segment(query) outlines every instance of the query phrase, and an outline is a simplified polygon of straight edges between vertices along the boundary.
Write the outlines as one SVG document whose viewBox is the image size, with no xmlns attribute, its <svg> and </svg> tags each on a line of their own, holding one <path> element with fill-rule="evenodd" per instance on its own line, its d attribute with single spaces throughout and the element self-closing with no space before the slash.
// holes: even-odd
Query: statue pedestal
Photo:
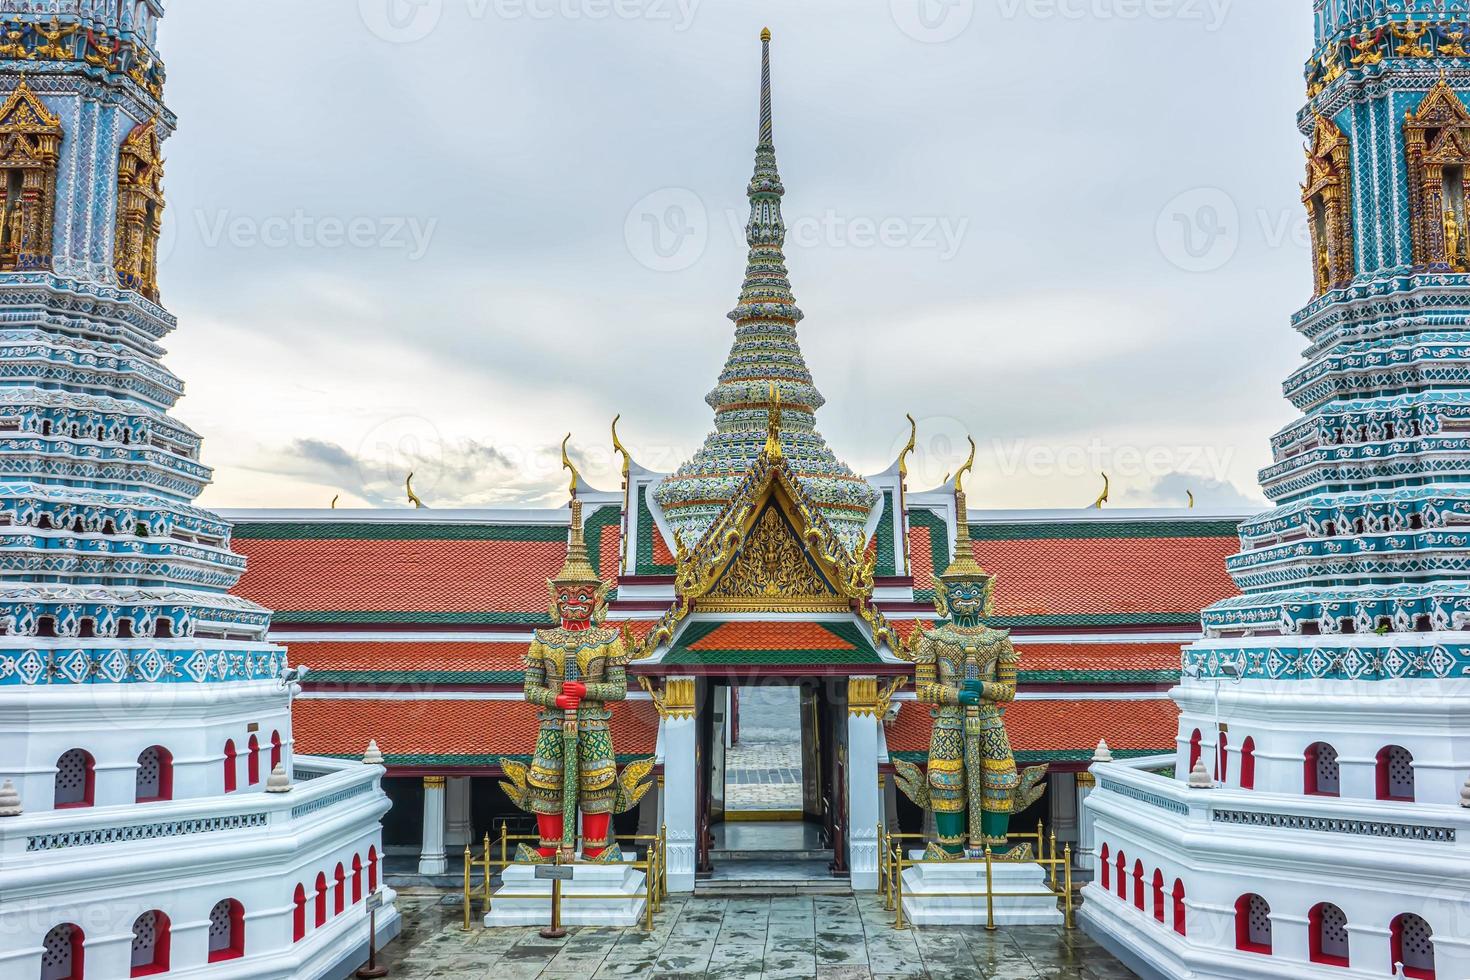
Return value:
<svg viewBox="0 0 1470 980">
<path fill-rule="evenodd" d="M 644 893 L 645 873 L 628 864 L 605 865 L 566 865 L 573 870 L 573 879 L 562 882 L 561 922 L 565 925 L 631 927 L 641 923 L 646 906 Z M 545 925 L 551 921 L 552 880 L 536 879 L 534 865 L 513 865 L 504 869 L 502 886 L 492 893 L 491 909 L 484 917 L 485 927 Z M 595 895 L 600 897 L 583 899 L 578 895 Z"/>
<path fill-rule="evenodd" d="M 903 871 L 902 892 L 905 918 L 913 925 L 985 925 L 987 920 L 986 901 L 986 863 L 982 860 L 927 863 L 913 866 Z M 991 862 L 995 925 L 1061 925 L 1065 921 L 1056 897 L 1047 889 L 1045 869 L 1033 862 Z M 916 860 L 923 858 L 923 851 L 915 851 L 909 856 Z M 1002 897 L 1002 893 L 1032 893 L 1017 897 Z"/>
</svg>

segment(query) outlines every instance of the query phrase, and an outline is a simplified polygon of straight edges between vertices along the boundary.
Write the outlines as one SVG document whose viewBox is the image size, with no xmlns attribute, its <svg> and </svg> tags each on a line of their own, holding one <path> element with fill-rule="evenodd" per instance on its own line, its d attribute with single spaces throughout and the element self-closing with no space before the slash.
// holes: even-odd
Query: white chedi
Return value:
<svg viewBox="0 0 1470 980">
<path fill-rule="evenodd" d="M 371 739 L 369 743 L 362 760 L 364 764 L 380 766 L 384 764 L 384 758 L 375 739 Z"/>
<path fill-rule="evenodd" d="M 23 809 L 20 795 L 12 780 L 7 779 L 0 787 L 0 817 L 9 817 L 22 815 Z"/>
<path fill-rule="evenodd" d="M 1202 760 L 1197 760 L 1189 775 L 1188 784 L 1191 789 L 1213 789 L 1215 785 L 1214 781 Z"/>
</svg>

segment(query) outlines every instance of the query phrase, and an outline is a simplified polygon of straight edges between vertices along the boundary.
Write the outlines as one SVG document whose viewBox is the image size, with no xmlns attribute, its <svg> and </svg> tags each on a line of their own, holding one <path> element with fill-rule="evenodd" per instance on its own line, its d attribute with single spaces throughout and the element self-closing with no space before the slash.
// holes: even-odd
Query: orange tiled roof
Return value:
<svg viewBox="0 0 1470 980">
<path fill-rule="evenodd" d="M 410 700 L 335 699 L 299 698 L 292 704 L 296 751 L 303 754 L 335 756 L 360 756 L 370 740 L 375 739 L 390 765 L 492 765 L 502 756 L 529 757 L 536 739 L 537 721 L 534 708 L 520 700 L 454 700 L 429 698 Z M 641 700 L 612 704 L 611 732 L 619 756 L 651 755 L 656 744 L 658 717 L 653 702 Z"/>
<path fill-rule="evenodd" d="M 995 613 L 997 617 L 1138 613 L 1182 613 L 1197 615 L 1202 608 L 1238 592 L 1225 570 L 1225 559 L 1240 549 L 1236 537 L 1149 537 L 1121 538 L 997 540 L 973 541 L 976 558 L 986 570 L 996 576 Z M 924 580 L 915 578 L 917 587 L 924 588 Z"/>
<path fill-rule="evenodd" d="M 1025 671 L 1060 670 L 1179 670 L 1183 642 L 1145 643 L 1066 643 L 1025 642 L 1025 638 L 1016 638 L 1016 646 L 1021 658 L 1021 669 Z"/>
<path fill-rule="evenodd" d="M 1005 718 L 1013 749 L 1019 761 L 1080 761 L 1090 758 L 1100 738 L 1105 738 L 1115 755 L 1138 755 L 1171 751 L 1175 746 L 1179 714 L 1176 704 L 1166 699 L 1141 700 L 1020 700 L 1007 707 Z M 906 755 L 927 753 L 932 725 L 928 706 L 905 700 L 896 721 L 887 728 L 887 743 L 891 753 Z"/>
<path fill-rule="evenodd" d="M 818 622 L 732 621 L 721 624 L 705 636 L 687 644 L 688 649 L 699 651 L 745 650 L 750 651 L 792 651 L 807 650 L 816 651 L 855 650 L 855 646 Z"/>
<path fill-rule="evenodd" d="M 565 556 L 565 544 L 557 541 L 390 539 L 283 539 L 235 538 L 234 548 L 245 555 L 249 565 L 235 592 L 277 611 L 377 611 L 443 613 L 545 613 L 549 601 L 546 580 L 557 572 Z"/>
</svg>

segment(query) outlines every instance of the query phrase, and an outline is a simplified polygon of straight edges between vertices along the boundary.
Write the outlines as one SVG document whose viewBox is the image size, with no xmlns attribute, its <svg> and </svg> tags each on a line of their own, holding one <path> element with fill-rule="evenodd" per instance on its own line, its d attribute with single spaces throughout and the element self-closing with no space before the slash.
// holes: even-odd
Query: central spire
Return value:
<svg viewBox="0 0 1470 980">
<path fill-rule="evenodd" d="M 749 253 L 738 305 L 727 315 L 735 324 L 735 339 L 715 387 L 705 398 L 714 411 L 716 428 L 693 458 L 659 486 L 654 495 L 687 544 L 693 544 L 713 522 L 765 447 L 771 420 L 777 417 L 781 450 L 805 490 L 849 548 L 858 549 L 863 545 L 863 528 L 877 493 L 835 457 L 815 428 L 815 413 L 824 403 L 805 364 L 796 331 L 804 315 L 795 303 L 783 250 L 786 234 L 781 206 L 784 195 L 774 145 L 769 29 L 761 31 L 762 52 L 758 132 L 754 171 L 747 190 L 750 208 L 746 231 Z"/>
</svg>

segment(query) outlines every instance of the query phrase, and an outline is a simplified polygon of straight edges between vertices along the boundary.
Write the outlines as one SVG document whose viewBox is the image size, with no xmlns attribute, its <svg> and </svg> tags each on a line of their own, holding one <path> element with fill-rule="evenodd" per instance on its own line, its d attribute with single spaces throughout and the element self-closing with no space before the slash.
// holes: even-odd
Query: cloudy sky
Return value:
<svg viewBox="0 0 1470 980">
<path fill-rule="evenodd" d="M 1191 488 L 1202 505 L 1250 509 L 1270 434 L 1293 415 L 1279 388 L 1304 346 L 1287 319 L 1308 297 L 1310 277 L 1300 202 L 1302 66 L 1310 45 L 1310 5 L 1205 0 L 253 0 L 172 4 L 162 39 L 180 131 L 170 142 L 164 300 L 182 321 L 167 362 L 189 385 L 176 415 L 202 432 L 217 481 L 202 500 L 221 507 L 400 505 L 407 469 L 430 506 L 542 505 L 560 497 L 554 446 L 570 430 L 593 485 L 616 486 L 606 435 L 612 415 L 640 463 L 668 471 L 695 449 L 712 423 L 703 399 L 724 361 L 743 264 L 744 187 L 753 164 L 760 26 L 773 28 L 776 144 L 787 192 L 788 252 L 807 360 L 828 403 L 818 423 L 838 455 L 862 473 L 886 469 L 906 437 L 906 411 L 921 423 L 915 484 L 939 483 L 968 431 L 982 447 L 974 506 L 1085 507 L 1110 472 L 1117 506 L 1181 505 Z"/>
</svg>

